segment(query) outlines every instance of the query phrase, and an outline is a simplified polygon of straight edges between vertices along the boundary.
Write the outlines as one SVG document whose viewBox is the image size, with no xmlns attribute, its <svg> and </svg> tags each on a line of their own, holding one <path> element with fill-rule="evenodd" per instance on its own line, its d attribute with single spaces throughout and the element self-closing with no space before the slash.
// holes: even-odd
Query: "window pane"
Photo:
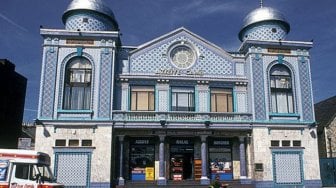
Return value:
<svg viewBox="0 0 336 188">
<path fill-rule="evenodd" d="M 294 113 L 294 110 L 293 107 L 294 109 L 293 104 L 294 106 L 293 102 L 293 98 L 292 93 L 288 93 L 288 112 L 290 113 Z"/>
<path fill-rule="evenodd" d="M 131 110 L 134 111 L 138 109 L 136 107 L 137 103 L 137 93 L 136 92 L 132 92 L 131 97 Z"/>
<path fill-rule="evenodd" d="M 276 147 L 280 146 L 280 142 L 277 140 L 271 140 L 271 145 L 272 147 Z"/>
<path fill-rule="evenodd" d="M 16 164 L 15 175 L 16 178 L 21 179 L 28 179 L 29 171 L 29 165 L 27 164 Z"/>
<path fill-rule="evenodd" d="M 149 109 L 147 110 L 154 111 L 155 109 L 155 99 L 154 95 L 155 97 L 154 92 L 150 92 L 149 95 Z"/>
<path fill-rule="evenodd" d="M 214 112 L 231 112 L 233 111 L 232 90 L 230 89 L 218 88 L 214 88 L 216 89 L 211 89 L 211 111 Z"/>
<path fill-rule="evenodd" d="M 62 140 L 64 139 L 60 140 L 56 140 L 55 142 L 55 146 L 66 146 L 66 140 Z"/>
<path fill-rule="evenodd" d="M 301 145 L 301 141 L 299 140 L 294 140 L 293 142 L 293 146 L 298 147 L 302 146 Z"/>
<path fill-rule="evenodd" d="M 137 110 L 148 110 L 149 103 L 148 98 L 148 93 L 146 92 L 136 92 L 138 93 L 137 97 L 138 95 L 138 101 L 137 99 L 138 103 Z"/>
<path fill-rule="evenodd" d="M 69 140 L 69 146 L 79 146 L 79 140 Z"/>
<path fill-rule="evenodd" d="M 227 96 L 225 95 L 217 94 L 217 105 L 216 103 L 217 107 L 217 112 L 227 112 L 227 104 L 228 106 Z"/>
<path fill-rule="evenodd" d="M 211 112 L 217 112 L 217 108 L 216 103 L 217 105 L 216 96 L 215 94 L 211 94 L 211 100 L 210 98 L 211 102 Z"/>
<path fill-rule="evenodd" d="M 154 110 L 155 103 L 154 88 L 155 87 L 149 86 L 133 86 L 131 89 L 131 110 L 135 111 L 138 110 L 143 111 Z"/>
<path fill-rule="evenodd" d="M 287 97 L 286 93 L 282 92 L 278 92 L 277 95 L 278 112 L 279 113 L 288 113 L 287 98 Z"/>
<path fill-rule="evenodd" d="M 282 142 L 282 146 L 285 147 L 289 147 L 290 145 L 290 141 L 288 140 L 283 140 Z"/>
<path fill-rule="evenodd" d="M 271 98 L 272 112 L 275 112 L 276 114 L 277 110 L 277 106 L 276 93 L 274 92 L 271 93 Z"/>
<path fill-rule="evenodd" d="M 194 97 L 194 90 L 190 88 L 172 88 L 172 110 L 175 111 L 193 111 L 195 110 Z"/>
<path fill-rule="evenodd" d="M 82 146 L 92 146 L 92 140 L 82 140 Z"/>
<path fill-rule="evenodd" d="M 233 112 L 233 100 L 232 95 L 229 95 L 228 98 L 228 112 Z"/>
</svg>

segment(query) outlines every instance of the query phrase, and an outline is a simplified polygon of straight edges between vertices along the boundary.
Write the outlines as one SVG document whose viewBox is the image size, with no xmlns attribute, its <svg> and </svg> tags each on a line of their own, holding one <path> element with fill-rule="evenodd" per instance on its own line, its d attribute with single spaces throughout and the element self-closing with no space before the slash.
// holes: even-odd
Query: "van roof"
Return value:
<svg viewBox="0 0 336 188">
<path fill-rule="evenodd" d="M 31 163 L 39 163 L 43 164 L 50 165 L 50 158 L 48 154 L 41 152 L 30 150 L 9 149 L 0 149 L 0 159 L 8 159 L 12 161 L 21 162 L 26 163 L 24 162 Z"/>
</svg>

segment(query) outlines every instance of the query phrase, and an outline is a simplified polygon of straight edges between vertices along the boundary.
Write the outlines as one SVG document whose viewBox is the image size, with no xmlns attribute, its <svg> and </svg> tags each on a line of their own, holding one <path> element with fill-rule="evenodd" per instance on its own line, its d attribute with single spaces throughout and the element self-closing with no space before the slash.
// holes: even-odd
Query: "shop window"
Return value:
<svg viewBox="0 0 336 188">
<path fill-rule="evenodd" d="M 271 140 L 271 147 L 279 147 L 280 146 L 280 142 L 277 140 Z"/>
<path fill-rule="evenodd" d="M 171 110 L 174 111 L 195 111 L 194 93 L 194 89 L 192 88 L 184 88 L 174 87 L 172 88 L 171 99 Z"/>
<path fill-rule="evenodd" d="M 282 147 L 290 147 L 290 141 L 288 140 L 283 140 L 282 143 Z"/>
<path fill-rule="evenodd" d="M 131 145 L 130 150 L 130 167 L 131 179 L 133 180 L 154 180 L 154 176 L 147 177 L 147 179 L 146 178 L 146 171 L 150 170 L 154 171 L 154 165 L 155 161 L 154 154 L 154 145 L 152 144 L 137 144 L 139 140 L 135 140 Z M 141 140 L 140 139 L 141 143 L 145 143 L 143 141 L 147 141 L 145 140 Z M 150 141 L 146 142 L 146 143 L 150 143 L 148 142 Z"/>
<path fill-rule="evenodd" d="M 211 112 L 233 112 L 233 106 L 232 93 L 232 89 L 217 88 L 213 88 L 212 90 L 211 88 Z"/>
<path fill-rule="evenodd" d="M 296 147 L 301 147 L 301 141 L 299 140 L 294 140 L 293 142 L 293 146 Z"/>
<path fill-rule="evenodd" d="M 84 140 L 80 141 L 82 142 L 81 146 L 87 147 L 92 146 L 92 140 Z"/>
<path fill-rule="evenodd" d="M 70 147 L 74 147 L 79 146 L 79 140 L 69 140 L 69 145 Z"/>
<path fill-rule="evenodd" d="M 65 72 L 65 80 L 63 105 L 63 109 L 70 110 L 86 110 L 90 109 L 91 93 L 91 75 L 92 69 L 91 64 L 86 58 L 80 57 L 75 57 L 68 62 Z"/>
<path fill-rule="evenodd" d="M 294 103 L 292 87 L 292 79 L 290 71 L 286 66 L 278 64 L 278 65 L 273 66 L 270 71 L 270 80 L 271 102 L 271 108 L 273 113 L 294 113 Z"/>
<path fill-rule="evenodd" d="M 201 172 L 199 163 L 201 163 L 200 160 L 196 161 L 197 159 L 194 160 L 194 148 L 193 144 L 191 140 L 181 140 L 177 139 L 179 140 L 175 140 L 175 143 L 171 142 L 170 155 L 170 178 L 173 180 L 181 180 L 192 179 L 193 177 L 193 172 L 195 180 L 200 179 L 200 175 L 199 173 Z M 194 169 L 193 167 L 194 164 Z"/>
<path fill-rule="evenodd" d="M 55 146 L 61 147 L 62 146 L 66 146 L 66 140 L 62 139 L 57 139 L 55 142 Z"/>
<path fill-rule="evenodd" d="M 150 86 L 132 86 L 131 89 L 131 110 L 134 111 L 154 111 L 155 105 L 154 100 L 155 102 L 154 87 Z"/>
<path fill-rule="evenodd" d="M 232 151 L 230 141 L 226 140 L 213 140 L 215 141 L 210 141 L 209 146 L 209 158 L 211 174 L 211 178 L 212 180 L 216 179 L 216 175 L 220 180 L 232 180 L 233 178 L 232 156 Z"/>
</svg>

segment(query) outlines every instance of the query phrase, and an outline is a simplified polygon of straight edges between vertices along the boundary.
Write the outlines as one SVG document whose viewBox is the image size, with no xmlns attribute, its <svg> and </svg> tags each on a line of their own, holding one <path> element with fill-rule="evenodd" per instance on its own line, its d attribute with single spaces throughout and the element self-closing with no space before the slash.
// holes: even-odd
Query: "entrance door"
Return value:
<svg viewBox="0 0 336 188">
<path fill-rule="evenodd" d="M 193 179 L 193 167 L 194 153 L 194 149 L 193 145 L 171 145 L 170 160 L 170 178 L 173 180 L 182 180 Z"/>
</svg>

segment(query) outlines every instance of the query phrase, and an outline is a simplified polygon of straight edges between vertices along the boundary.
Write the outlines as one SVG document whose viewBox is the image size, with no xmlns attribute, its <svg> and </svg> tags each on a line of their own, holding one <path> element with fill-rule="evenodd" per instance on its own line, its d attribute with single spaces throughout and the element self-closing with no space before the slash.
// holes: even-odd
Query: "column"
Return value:
<svg viewBox="0 0 336 188">
<path fill-rule="evenodd" d="M 119 135 L 121 136 L 118 136 L 120 147 L 120 149 L 119 154 L 120 152 L 119 159 L 119 172 L 118 185 L 123 185 L 121 186 L 125 185 L 125 181 L 123 177 L 123 161 L 124 139 L 125 136 L 123 135 Z"/>
<path fill-rule="evenodd" d="M 159 148 L 159 177 L 157 183 L 159 185 L 166 185 L 167 183 L 167 181 L 165 175 L 165 164 L 164 153 L 165 155 L 164 150 L 165 145 L 164 143 L 165 139 L 165 135 L 160 135 L 159 137 L 160 141 Z"/>
<path fill-rule="evenodd" d="M 239 136 L 240 146 L 239 144 L 240 158 L 240 179 L 246 179 L 246 174 L 247 176 L 246 169 L 246 162 L 245 145 L 245 137 L 241 136 L 240 138 Z"/>
<path fill-rule="evenodd" d="M 208 167 L 207 151 L 207 146 L 206 139 L 207 141 L 207 136 L 203 136 L 205 135 L 201 136 L 201 155 L 202 165 L 202 169 L 201 184 L 204 185 L 208 185 L 210 184 L 210 180 L 207 175 L 208 170 L 207 166 Z"/>
</svg>

